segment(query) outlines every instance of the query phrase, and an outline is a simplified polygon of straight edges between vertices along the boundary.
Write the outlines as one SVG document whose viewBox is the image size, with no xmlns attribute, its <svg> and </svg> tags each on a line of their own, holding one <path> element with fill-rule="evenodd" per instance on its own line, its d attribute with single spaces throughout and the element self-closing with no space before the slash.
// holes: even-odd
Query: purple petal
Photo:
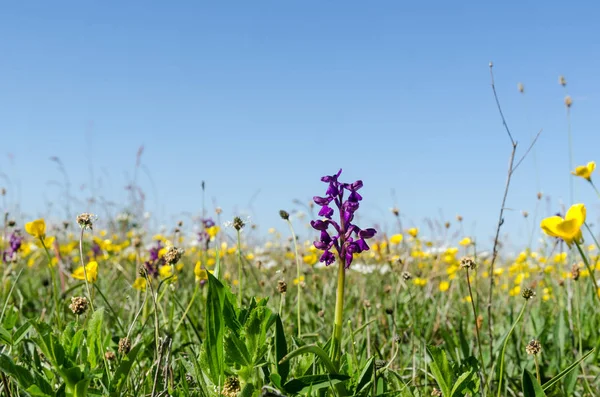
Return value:
<svg viewBox="0 0 600 397">
<path fill-rule="evenodd" d="M 327 205 L 331 202 L 333 198 L 331 197 L 325 197 L 314 196 L 313 199 L 314 203 L 321 206 L 326 205 Z"/>
<path fill-rule="evenodd" d="M 363 239 L 366 239 L 371 238 L 378 232 L 373 228 L 368 228 L 358 232 L 359 237 Z"/>
<path fill-rule="evenodd" d="M 333 209 L 326 205 L 324 205 L 319 212 L 318 215 L 321 216 L 328 218 L 330 218 L 332 215 L 334 211 Z"/>
<path fill-rule="evenodd" d="M 314 229 L 322 231 L 327 230 L 328 226 L 328 222 L 320 220 L 314 220 L 310 222 L 311 225 Z"/>
</svg>

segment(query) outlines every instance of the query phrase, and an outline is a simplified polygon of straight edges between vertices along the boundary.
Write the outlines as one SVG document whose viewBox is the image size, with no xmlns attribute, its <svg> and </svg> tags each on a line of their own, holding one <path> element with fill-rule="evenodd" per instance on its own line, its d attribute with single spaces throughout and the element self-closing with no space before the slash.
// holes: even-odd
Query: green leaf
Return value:
<svg viewBox="0 0 600 397">
<path fill-rule="evenodd" d="M 524 397 L 547 397 L 542 387 L 534 376 L 525 368 L 523 371 L 522 383 L 523 393 Z"/>
<path fill-rule="evenodd" d="M 137 343 L 130 351 L 121 361 L 119 366 L 115 372 L 113 379 L 113 384 L 116 384 L 117 393 L 121 394 L 122 387 L 126 382 L 128 376 L 134 362 L 136 361 L 138 353 L 143 346 L 143 343 Z"/>
<path fill-rule="evenodd" d="M 33 378 L 27 369 L 14 363 L 11 358 L 1 352 L 0 357 L 0 370 L 6 373 L 15 379 L 19 384 L 19 385 L 25 389 L 29 387 L 33 382 Z"/>
<path fill-rule="evenodd" d="M 362 391 L 365 386 L 373 380 L 374 362 L 375 358 L 371 357 L 366 363 L 363 368 L 359 377 L 356 389 L 356 394 Z"/>
<path fill-rule="evenodd" d="M 88 354 L 88 361 L 93 369 L 95 368 L 101 359 L 102 350 L 100 346 L 101 332 L 101 328 L 103 320 L 104 309 L 100 308 L 95 311 L 92 315 L 89 321 L 87 328 L 87 344 L 89 349 Z"/>
<path fill-rule="evenodd" d="M 30 321 L 28 321 L 25 323 L 20 327 L 16 330 L 12 337 L 13 341 L 13 344 L 16 345 L 20 343 L 26 336 L 28 331 L 32 327 Z"/>
<path fill-rule="evenodd" d="M 246 346 L 236 335 L 234 332 L 228 329 L 225 335 L 224 345 L 225 357 L 226 361 L 235 363 L 242 366 L 250 366 L 252 362 Z"/>
<path fill-rule="evenodd" d="M 238 397 L 252 397 L 253 394 L 255 389 L 254 385 L 251 383 L 247 383 L 241 391 Z"/>
<path fill-rule="evenodd" d="M 7 344 L 12 345 L 12 338 L 10 332 L 8 332 L 5 328 L 1 327 L 0 328 L 0 341 L 4 342 L 4 344 Z"/>
<path fill-rule="evenodd" d="M 442 392 L 442 395 L 447 396 L 451 396 L 452 372 L 445 351 L 441 348 L 435 346 L 427 345 L 427 352 L 431 359 L 430 366 L 431 371 Z"/>
<path fill-rule="evenodd" d="M 542 387 L 544 391 L 549 389 L 561 380 L 565 376 L 575 368 L 582 362 L 592 354 L 596 349 L 595 347 L 588 352 L 570 365 L 543 385 Z"/>
<path fill-rule="evenodd" d="M 289 374 L 290 365 L 288 361 L 282 363 L 280 362 L 286 355 L 288 351 L 287 348 L 287 343 L 282 322 L 280 316 L 276 314 L 275 327 L 275 354 L 277 362 L 277 372 L 280 377 L 280 384 L 285 383 Z"/>
<path fill-rule="evenodd" d="M 311 353 L 319 357 L 325 366 L 329 374 L 336 374 L 337 372 L 334 366 L 326 352 L 318 346 L 314 344 L 309 345 L 304 345 L 289 353 L 278 362 L 281 363 L 285 362 L 296 356 L 308 353 Z"/>
<path fill-rule="evenodd" d="M 74 390 L 73 397 L 86 397 L 91 379 L 83 379 L 77 383 Z"/>
<path fill-rule="evenodd" d="M 291 380 L 284 385 L 286 392 L 294 394 L 306 392 L 309 389 L 313 391 L 329 387 L 348 380 L 350 377 L 346 375 L 336 374 L 320 374 L 318 375 L 312 375 L 304 376 Z"/>
<path fill-rule="evenodd" d="M 205 358 L 206 363 L 208 367 L 208 374 L 212 382 L 216 385 L 221 385 L 224 379 L 224 350 L 223 341 L 224 333 L 223 302 L 224 298 L 223 293 L 223 285 L 209 272 L 207 272 L 208 278 L 208 290 L 206 302 L 206 337 L 203 345 Z"/>
</svg>

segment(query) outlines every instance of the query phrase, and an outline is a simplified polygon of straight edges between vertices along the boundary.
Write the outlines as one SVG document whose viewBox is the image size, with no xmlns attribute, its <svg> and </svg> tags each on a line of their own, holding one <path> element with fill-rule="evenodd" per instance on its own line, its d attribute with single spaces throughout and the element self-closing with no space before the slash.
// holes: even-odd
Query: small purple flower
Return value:
<svg viewBox="0 0 600 397">
<path fill-rule="evenodd" d="M 315 196 L 312 201 L 321 207 L 318 215 L 325 219 L 311 221 L 311 226 L 320 232 L 319 240 L 313 242 L 316 248 L 324 251 L 319 261 L 329 265 L 335 261 L 335 256 L 331 251 L 333 247 L 339 256 L 344 262 L 345 268 L 349 268 L 353 259 L 353 255 L 370 249 L 365 240 L 371 238 L 376 234 L 376 230 L 372 228 L 362 229 L 352 223 L 362 197 L 357 191 L 363 186 L 363 182 L 359 180 L 351 184 L 338 182 L 338 178 L 341 174 L 341 168 L 337 174 L 322 177 L 321 181 L 328 183 L 328 186 L 325 197 Z M 335 210 L 329 205 L 333 202 L 338 210 L 339 216 L 339 223 L 332 219 Z M 335 234 L 331 236 L 328 232 L 329 226 L 333 227 Z M 348 198 L 344 200 L 344 191 L 349 192 Z"/>
<path fill-rule="evenodd" d="M 15 260 L 17 252 L 20 250 L 22 243 L 23 237 L 19 230 L 15 230 L 10 236 L 9 241 L 9 245 L 8 249 L 3 251 L 2 258 L 3 262 L 9 262 Z"/>
</svg>

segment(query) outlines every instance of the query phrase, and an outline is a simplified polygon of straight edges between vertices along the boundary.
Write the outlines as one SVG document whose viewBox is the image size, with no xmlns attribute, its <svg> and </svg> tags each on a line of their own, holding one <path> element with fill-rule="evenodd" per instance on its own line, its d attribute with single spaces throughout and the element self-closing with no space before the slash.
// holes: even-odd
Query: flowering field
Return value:
<svg viewBox="0 0 600 397">
<path fill-rule="evenodd" d="M 491 250 L 482 251 L 474 238 L 464 235 L 461 216 L 442 225 L 444 240 L 426 238 L 417 227 L 403 228 L 399 210 L 394 208 L 387 214 L 396 231 L 389 234 L 357 220 L 361 209 L 363 180 L 345 181 L 341 170 L 322 177 L 323 187 L 306 206 L 311 219 L 300 219 L 280 209 L 281 226 L 260 241 L 251 237 L 252 224 L 238 216 L 223 223 L 221 208 L 204 212 L 193 234 L 185 233 L 186 221 L 180 221 L 162 235 L 148 227 L 142 216 L 126 212 L 113 219 L 102 219 L 88 212 L 61 223 L 31 218 L 20 224 L 6 212 L 1 238 L 0 387 L 1 396 L 218 396 L 232 397 L 309 395 L 314 396 L 594 396 L 599 395 L 600 291 L 595 275 L 600 268 L 599 244 L 587 220 L 586 204 L 574 203 L 561 213 L 536 220 L 542 243 L 534 249 L 529 245 L 515 255 L 502 252 L 501 230 L 511 177 L 536 142 L 537 136 L 520 159 L 515 157 L 517 144 L 506 126 L 512 149 L 502 204 Z M 572 181 L 584 183 L 600 197 L 594 183 L 595 162 L 571 167 Z M 310 239 L 298 239 L 293 227 L 301 222 L 310 228 Z M 500 115 L 505 123 L 492 79 L 492 86 Z M 568 112 L 573 102 L 567 95 L 564 102 Z"/>
<path fill-rule="evenodd" d="M 122 216 L 110 224 L 84 212 L 71 222 L 57 225 L 38 219 L 19 225 L 6 216 L 2 241 L 1 384 L 2 396 L 253 396 L 257 395 L 418 396 L 549 396 L 598 395 L 598 295 L 595 272 L 600 268 L 597 241 L 587 230 L 585 204 L 574 204 L 566 213 L 541 220 L 540 231 L 549 236 L 538 250 L 525 249 L 515 257 L 479 253 L 472 238 L 462 236 L 452 245 L 441 246 L 422 237 L 418 228 L 401 229 L 398 209 L 388 215 L 398 221 L 398 233 L 389 236 L 354 221 L 360 208 L 362 180 L 345 183 L 341 171 L 322 178 L 325 187 L 311 201 L 313 240 L 297 240 L 289 213 L 282 209 L 280 233 L 272 230 L 265 245 L 252 244 L 243 231 L 252 226 L 238 216 L 225 225 L 219 223 L 220 209 L 201 220 L 199 232 L 191 238 L 181 233 L 182 224 L 174 225 L 168 234 L 154 234 L 137 224 L 133 216 Z M 591 184 L 595 162 L 576 168 L 572 173 Z"/>
</svg>

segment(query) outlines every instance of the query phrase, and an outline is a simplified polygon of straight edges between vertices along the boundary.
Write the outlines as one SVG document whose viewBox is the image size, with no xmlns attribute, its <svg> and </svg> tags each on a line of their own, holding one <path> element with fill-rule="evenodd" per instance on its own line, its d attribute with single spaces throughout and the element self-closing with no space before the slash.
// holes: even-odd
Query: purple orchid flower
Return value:
<svg viewBox="0 0 600 397">
<path fill-rule="evenodd" d="M 377 233 L 374 228 L 361 229 L 356 225 L 352 223 L 362 197 L 357 191 L 363 186 L 363 182 L 359 180 L 351 184 L 338 182 L 338 178 L 341 174 L 341 168 L 337 174 L 322 177 L 321 181 L 329 184 L 324 198 L 316 195 L 312 201 L 321 207 L 318 215 L 324 219 L 311 221 L 311 226 L 320 232 L 319 240 L 313 242 L 316 248 L 324 251 L 319 261 L 329 265 L 335 262 L 335 256 L 331 251 L 334 247 L 339 257 L 344 260 L 345 268 L 349 268 L 353 259 L 353 254 L 370 250 L 365 240 L 373 237 Z M 339 216 L 339 223 L 332 219 L 335 212 L 331 205 L 332 202 L 338 210 Z M 334 229 L 334 234 L 330 235 L 328 231 L 330 226 Z M 348 198 L 344 200 L 345 191 L 349 192 Z"/>
</svg>

